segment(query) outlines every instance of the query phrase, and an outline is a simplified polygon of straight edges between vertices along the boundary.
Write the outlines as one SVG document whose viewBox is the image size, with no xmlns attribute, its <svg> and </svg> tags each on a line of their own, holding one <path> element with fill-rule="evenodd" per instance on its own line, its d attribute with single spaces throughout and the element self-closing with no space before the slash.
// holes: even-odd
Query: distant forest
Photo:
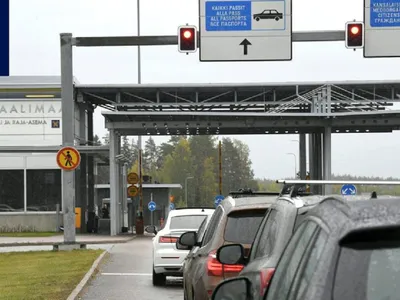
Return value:
<svg viewBox="0 0 400 300">
<path fill-rule="evenodd" d="M 188 198 L 188 206 L 213 205 L 214 196 L 219 194 L 218 182 L 219 178 L 218 167 L 218 139 L 214 136 L 171 136 L 170 140 L 157 146 L 151 137 L 143 144 L 143 159 L 142 163 L 143 175 L 151 176 L 153 182 L 166 183 L 177 183 L 182 185 L 183 189 L 173 191 L 178 206 L 182 206 L 184 202 L 185 182 L 187 182 Z M 222 191 L 223 195 L 240 188 L 250 188 L 256 191 L 264 191 L 279 192 L 282 185 L 276 184 L 274 180 L 255 178 L 251 161 L 249 157 L 250 152 L 248 145 L 237 139 L 222 138 Z M 122 137 L 122 153 L 127 158 L 130 172 L 138 172 L 138 149 L 136 140 Z M 400 186 L 363 186 L 358 188 L 358 193 L 377 191 L 380 194 L 400 195 Z M 383 178 L 345 175 L 333 175 L 333 180 L 383 180 Z M 109 183 L 109 167 L 99 167 L 96 183 Z M 109 139 L 107 134 L 102 140 L 95 135 L 95 145 L 108 144 Z M 340 186 L 333 186 L 333 193 L 340 193 Z M 399 180 L 395 178 L 386 178 L 390 180 Z"/>
</svg>

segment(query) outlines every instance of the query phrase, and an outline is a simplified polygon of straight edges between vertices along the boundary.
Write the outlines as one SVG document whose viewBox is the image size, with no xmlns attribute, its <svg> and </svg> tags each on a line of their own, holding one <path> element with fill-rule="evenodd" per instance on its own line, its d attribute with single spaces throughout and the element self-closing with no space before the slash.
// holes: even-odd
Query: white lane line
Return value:
<svg viewBox="0 0 400 300">
<path fill-rule="evenodd" d="M 101 273 L 101 275 L 110 276 L 152 276 L 152 274 L 150 273 Z"/>
</svg>

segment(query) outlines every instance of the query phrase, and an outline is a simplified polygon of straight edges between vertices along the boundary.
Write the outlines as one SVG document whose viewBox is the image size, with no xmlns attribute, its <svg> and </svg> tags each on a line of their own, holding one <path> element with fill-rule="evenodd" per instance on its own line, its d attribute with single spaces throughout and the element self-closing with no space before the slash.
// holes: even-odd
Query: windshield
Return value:
<svg viewBox="0 0 400 300">
<path fill-rule="evenodd" d="M 206 217 L 206 215 L 189 215 L 185 216 L 180 216 L 172 217 L 171 220 L 170 225 L 170 229 L 174 230 L 177 229 L 192 229 L 197 230 L 200 226 L 203 221 Z"/>
<path fill-rule="evenodd" d="M 235 243 L 246 244 L 252 244 L 258 229 L 267 210 L 266 208 L 262 209 L 250 210 L 237 211 L 229 214 L 225 230 L 225 234 L 224 239 L 229 242 Z"/>
<path fill-rule="evenodd" d="M 400 293 L 400 235 L 394 240 L 376 240 L 383 235 L 375 235 L 378 233 L 371 233 L 375 241 L 359 241 L 347 243 L 342 246 L 337 269 L 336 275 L 334 295 L 334 300 L 398 300 Z"/>
</svg>

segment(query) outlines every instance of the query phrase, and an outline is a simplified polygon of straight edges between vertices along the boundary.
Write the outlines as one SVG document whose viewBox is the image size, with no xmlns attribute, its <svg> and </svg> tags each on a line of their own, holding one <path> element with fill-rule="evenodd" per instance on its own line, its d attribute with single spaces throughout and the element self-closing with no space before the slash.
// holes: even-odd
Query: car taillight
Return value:
<svg viewBox="0 0 400 300">
<path fill-rule="evenodd" d="M 262 296 L 264 295 L 269 284 L 271 280 L 275 270 L 275 268 L 268 268 L 260 271 L 260 295 Z"/>
<path fill-rule="evenodd" d="M 179 240 L 178 239 L 177 237 L 161 236 L 159 239 L 159 243 L 175 243 Z"/>
<path fill-rule="evenodd" d="M 244 266 L 242 265 L 224 265 L 219 262 L 216 257 L 216 250 L 210 252 L 208 256 L 207 267 L 207 271 L 209 276 L 223 276 L 224 272 L 231 273 L 240 273 Z"/>
</svg>

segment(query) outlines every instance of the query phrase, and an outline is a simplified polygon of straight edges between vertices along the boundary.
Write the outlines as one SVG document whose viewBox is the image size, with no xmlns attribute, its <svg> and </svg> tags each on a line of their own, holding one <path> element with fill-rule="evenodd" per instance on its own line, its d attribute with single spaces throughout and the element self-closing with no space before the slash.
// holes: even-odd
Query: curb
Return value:
<svg viewBox="0 0 400 300">
<path fill-rule="evenodd" d="M 49 246 L 62 245 L 65 243 L 61 242 L 26 242 L 6 243 L 1 243 L 0 241 L 0 247 L 14 247 L 35 246 Z M 84 241 L 76 242 L 76 244 L 96 245 L 103 244 L 120 244 L 129 242 L 136 238 L 136 236 L 134 236 L 130 238 L 125 240 L 114 240 L 94 241 Z"/>
<path fill-rule="evenodd" d="M 78 285 L 75 288 L 72 292 L 68 297 L 67 300 L 75 300 L 82 291 L 103 259 L 106 254 L 109 253 L 106 249 L 95 261 L 90 269 L 85 275 Z"/>
</svg>

